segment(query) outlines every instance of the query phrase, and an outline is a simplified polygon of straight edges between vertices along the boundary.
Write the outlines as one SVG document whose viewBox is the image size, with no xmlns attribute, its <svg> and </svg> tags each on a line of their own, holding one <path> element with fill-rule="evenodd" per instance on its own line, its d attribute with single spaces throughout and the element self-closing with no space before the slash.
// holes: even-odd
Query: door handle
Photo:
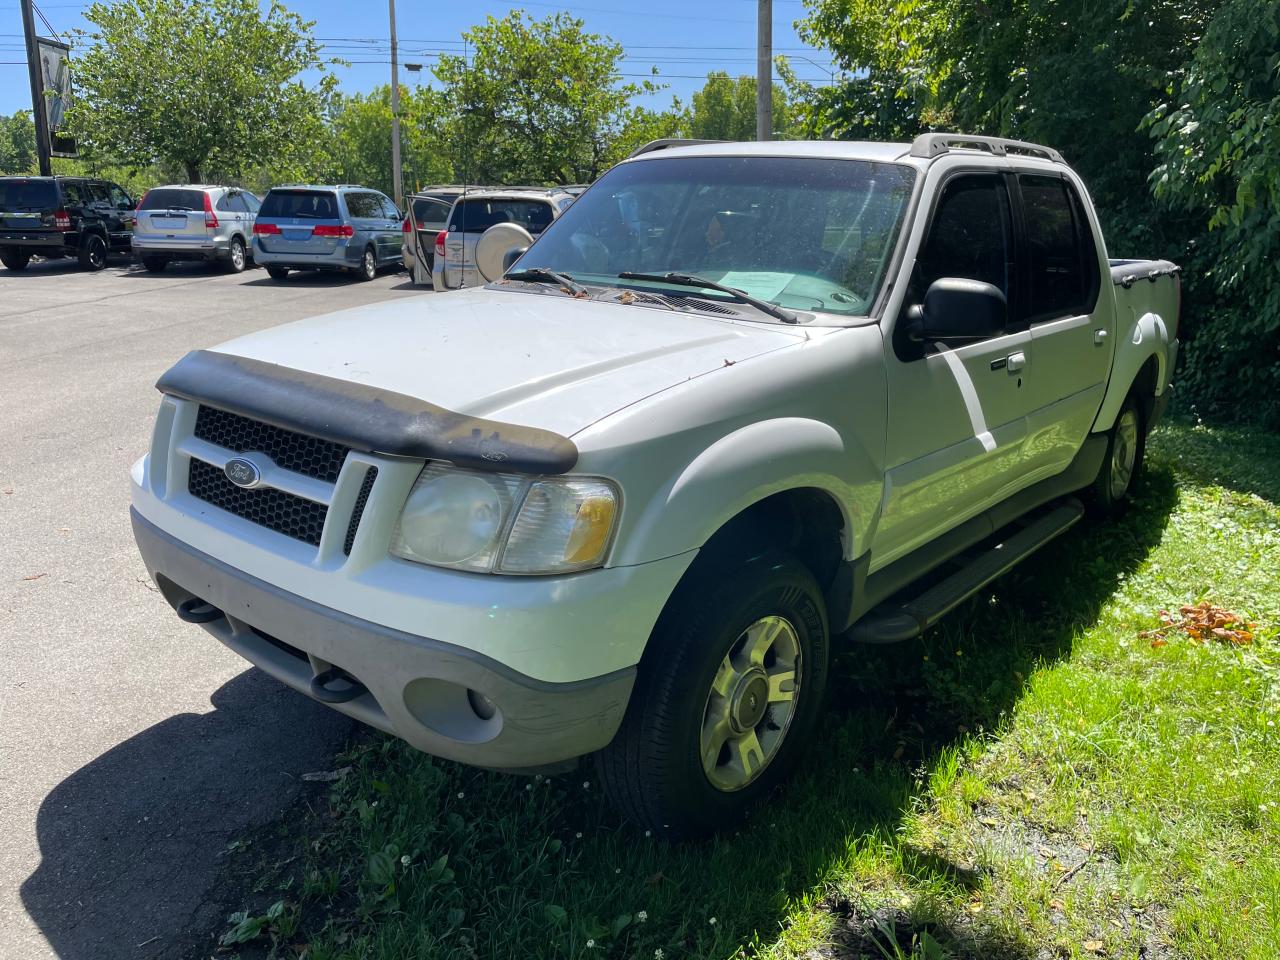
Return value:
<svg viewBox="0 0 1280 960">
<path fill-rule="evenodd" d="M 1103 344 L 1108 336 L 1108 330 L 1100 328 L 1094 330 L 1094 342 L 1097 346 Z"/>
<path fill-rule="evenodd" d="M 1025 354 L 1020 351 L 1010 355 L 1006 358 L 1007 362 L 1007 370 L 1010 372 L 1017 372 L 1022 370 L 1025 366 L 1026 361 Z"/>
</svg>

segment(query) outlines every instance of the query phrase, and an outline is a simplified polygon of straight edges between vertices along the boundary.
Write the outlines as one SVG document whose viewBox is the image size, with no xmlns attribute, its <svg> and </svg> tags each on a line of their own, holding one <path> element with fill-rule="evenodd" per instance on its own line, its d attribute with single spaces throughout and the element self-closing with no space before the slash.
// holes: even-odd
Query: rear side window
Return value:
<svg viewBox="0 0 1280 960">
<path fill-rule="evenodd" d="M 242 194 L 238 192 L 228 192 L 221 197 L 215 208 L 220 211 L 233 212 L 248 212 L 248 208 Z"/>
<path fill-rule="evenodd" d="M 57 189 L 54 182 L 47 180 L 0 180 L 0 212 L 36 212 L 56 209 L 59 205 Z"/>
<path fill-rule="evenodd" d="M 203 210 L 204 200 L 204 193 L 198 190 L 175 188 L 158 188 L 147 191 L 139 207 L 143 210 L 183 210 L 198 211 Z"/>
<path fill-rule="evenodd" d="M 304 190 L 271 190 L 263 201 L 259 216 L 269 218 L 339 219 L 336 195 L 330 191 Z"/>
<path fill-rule="evenodd" d="M 92 197 L 89 192 L 86 184 L 80 181 L 64 181 L 62 185 L 63 201 L 68 206 L 81 206 L 92 201 Z"/>
<path fill-rule="evenodd" d="M 377 194 L 362 192 L 346 193 L 346 203 L 350 216 L 354 218 L 369 218 L 380 219 L 384 217 L 379 198 Z"/>
<path fill-rule="evenodd" d="M 1013 245 L 1009 201 L 1003 180 L 999 176 L 974 174 L 956 177 L 947 183 L 933 218 L 929 235 L 919 260 L 914 302 L 920 302 L 931 283 L 942 278 L 961 278 L 981 281 L 997 286 L 1011 302 L 1013 270 Z"/>
<path fill-rule="evenodd" d="M 1030 282 L 1030 321 L 1035 322 L 1091 312 L 1096 296 L 1096 252 L 1091 231 L 1083 216 L 1083 211 L 1069 184 L 1061 177 L 1019 175 L 1019 182 L 1026 226 L 1027 252 Z"/>
<path fill-rule="evenodd" d="M 423 197 L 412 200 L 414 221 L 419 228 L 438 231 L 445 227 L 449 212 L 449 204 Z"/>
<path fill-rule="evenodd" d="M 246 191 L 241 194 L 250 213 L 257 213 L 261 206 L 261 201 L 253 194 Z"/>
<path fill-rule="evenodd" d="M 552 210 L 549 202 L 523 199 L 510 199 L 477 198 L 458 201 L 454 206 L 448 225 L 448 230 L 469 233 L 481 233 L 498 223 L 511 222 L 521 225 L 533 235 L 541 233 L 553 220 Z"/>
</svg>

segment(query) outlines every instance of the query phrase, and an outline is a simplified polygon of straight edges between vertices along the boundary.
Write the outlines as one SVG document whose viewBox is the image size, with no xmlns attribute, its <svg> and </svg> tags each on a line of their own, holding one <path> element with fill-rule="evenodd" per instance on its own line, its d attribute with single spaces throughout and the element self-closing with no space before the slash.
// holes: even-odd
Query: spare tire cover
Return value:
<svg viewBox="0 0 1280 960">
<path fill-rule="evenodd" d="M 503 256 L 512 248 L 528 247 L 533 241 L 531 234 L 521 225 L 511 222 L 494 224 L 483 233 L 477 243 L 475 253 L 476 266 L 484 280 L 490 282 L 499 278 L 503 273 Z"/>
</svg>

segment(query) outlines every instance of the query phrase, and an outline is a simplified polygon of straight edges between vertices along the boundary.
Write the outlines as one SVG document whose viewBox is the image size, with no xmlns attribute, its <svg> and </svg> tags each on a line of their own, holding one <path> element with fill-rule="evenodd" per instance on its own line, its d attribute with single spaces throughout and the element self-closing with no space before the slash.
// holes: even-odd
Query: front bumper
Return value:
<svg viewBox="0 0 1280 960">
<path fill-rule="evenodd" d="M 555 684 L 526 676 L 476 651 L 366 621 L 283 590 L 236 569 L 173 538 L 132 509 L 133 530 L 147 570 L 172 607 L 198 596 L 223 614 L 202 626 L 227 646 L 285 684 L 312 697 L 312 679 L 335 665 L 362 684 L 368 691 L 345 703 L 329 704 L 347 715 L 402 738 L 424 752 L 475 765 L 499 769 L 525 769 L 562 763 L 606 746 L 619 727 L 635 679 L 635 666 L 590 679 Z M 497 707 L 487 719 L 475 707 L 467 691 L 476 691 Z"/>
</svg>

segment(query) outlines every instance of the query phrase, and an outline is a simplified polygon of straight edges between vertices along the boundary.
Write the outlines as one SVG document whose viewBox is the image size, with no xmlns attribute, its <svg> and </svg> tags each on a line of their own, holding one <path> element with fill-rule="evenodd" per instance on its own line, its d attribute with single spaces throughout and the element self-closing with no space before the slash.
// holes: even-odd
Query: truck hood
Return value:
<svg viewBox="0 0 1280 960">
<path fill-rule="evenodd" d="M 401 393 L 467 415 L 543 429 L 568 437 L 611 413 L 686 380 L 802 340 L 802 331 L 760 323 L 720 319 L 647 307 L 580 300 L 554 293 L 521 293 L 478 289 L 402 299 L 364 306 L 271 328 L 221 344 L 215 351 Z"/>
</svg>

